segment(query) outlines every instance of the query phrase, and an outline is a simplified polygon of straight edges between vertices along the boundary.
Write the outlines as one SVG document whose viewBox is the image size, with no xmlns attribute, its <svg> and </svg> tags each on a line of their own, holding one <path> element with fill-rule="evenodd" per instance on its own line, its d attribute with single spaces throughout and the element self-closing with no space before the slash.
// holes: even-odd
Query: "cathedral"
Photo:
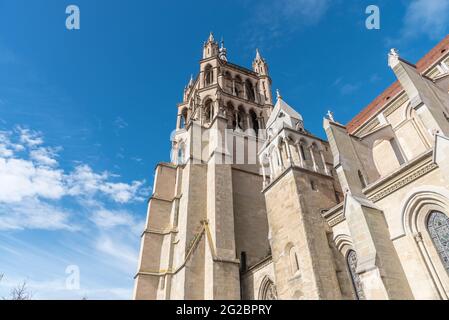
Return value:
<svg viewBox="0 0 449 320">
<path fill-rule="evenodd" d="M 305 119 L 277 92 L 273 95 L 267 62 L 257 50 L 251 70 L 228 61 L 223 41 L 220 45 L 211 34 L 204 44 L 198 73 L 185 87 L 182 102 L 177 105 L 176 129 L 172 136 L 171 162 L 157 164 L 153 192 L 148 204 L 147 221 L 142 236 L 138 270 L 135 278 L 134 299 L 219 300 L 272 300 L 276 299 L 309 300 L 406 300 L 413 299 L 448 300 L 449 294 L 449 35 L 415 64 L 405 61 L 394 48 L 388 54 L 388 66 L 398 79 L 347 124 L 340 124 L 329 111 L 323 122 L 327 142 L 305 129 Z"/>
</svg>

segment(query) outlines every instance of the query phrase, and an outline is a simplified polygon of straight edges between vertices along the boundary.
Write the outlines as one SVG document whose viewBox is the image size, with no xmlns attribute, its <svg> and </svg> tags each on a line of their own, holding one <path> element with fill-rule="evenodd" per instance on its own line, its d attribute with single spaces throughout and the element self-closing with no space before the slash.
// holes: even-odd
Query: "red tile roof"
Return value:
<svg viewBox="0 0 449 320">
<path fill-rule="evenodd" d="M 402 87 L 397 80 L 380 95 L 376 98 L 346 125 L 348 133 L 353 133 L 368 120 L 379 110 L 387 103 L 389 99 L 393 97 L 402 91 Z M 423 57 L 416 65 L 417 69 L 421 72 L 423 72 L 428 68 L 449 50 L 449 34 L 444 39 Z"/>
</svg>

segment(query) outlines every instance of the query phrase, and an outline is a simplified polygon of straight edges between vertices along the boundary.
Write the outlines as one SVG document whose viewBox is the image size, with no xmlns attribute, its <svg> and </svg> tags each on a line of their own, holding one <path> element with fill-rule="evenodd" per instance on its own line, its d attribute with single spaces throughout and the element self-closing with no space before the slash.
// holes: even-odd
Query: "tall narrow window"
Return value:
<svg viewBox="0 0 449 320">
<path fill-rule="evenodd" d="M 300 147 L 300 151 L 303 159 L 305 160 L 307 159 L 306 156 L 305 150 L 303 145 L 301 143 Z"/>
<path fill-rule="evenodd" d="M 181 115 L 180 124 L 180 129 L 185 128 L 187 124 L 187 120 L 188 114 L 187 108 L 184 108 L 182 111 Z"/>
<path fill-rule="evenodd" d="M 355 292 L 357 299 L 361 300 L 365 300 L 365 296 L 363 291 L 363 287 L 359 276 L 357 272 L 356 273 L 357 265 L 357 255 L 355 251 L 351 249 L 347 255 L 347 262 L 352 281 Z"/>
<path fill-rule="evenodd" d="M 366 182 L 366 181 L 361 171 L 359 169 L 358 171 L 358 175 L 361 185 L 362 189 L 365 189 L 367 185 Z"/>
<path fill-rule="evenodd" d="M 247 99 L 251 101 L 255 101 L 254 89 L 252 83 L 248 80 L 246 80 L 245 83 L 247 98 Z"/>
<path fill-rule="evenodd" d="M 292 273 L 292 275 L 294 275 L 298 274 L 300 269 L 298 256 L 295 247 L 292 247 L 290 250 L 290 261 Z"/>
<path fill-rule="evenodd" d="M 213 80 L 213 70 L 211 66 L 207 66 L 205 69 L 205 86 L 212 84 Z"/>
<path fill-rule="evenodd" d="M 205 116 L 205 122 L 207 123 L 211 122 L 213 115 L 213 111 L 212 102 L 213 101 L 209 100 L 205 103 L 205 110 L 204 108 Z"/>
<path fill-rule="evenodd" d="M 257 116 L 256 114 L 252 109 L 249 114 L 251 119 L 252 127 L 256 133 L 256 136 L 259 130 L 259 126 Z"/>
<path fill-rule="evenodd" d="M 449 217 L 443 213 L 434 211 L 430 214 L 427 225 L 429 232 L 435 247 L 438 253 L 447 272 L 449 273 Z"/>
</svg>

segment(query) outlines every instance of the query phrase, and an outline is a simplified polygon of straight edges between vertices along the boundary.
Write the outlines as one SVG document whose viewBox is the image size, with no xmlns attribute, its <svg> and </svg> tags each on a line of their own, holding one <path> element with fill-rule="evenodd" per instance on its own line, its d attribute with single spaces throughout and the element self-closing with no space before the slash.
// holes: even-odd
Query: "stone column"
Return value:
<svg viewBox="0 0 449 320">
<path fill-rule="evenodd" d="M 292 155 L 290 147 L 290 145 L 287 139 L 284 139 L 284 143 L 286 150 L 287 155 L 290 166 L 294 165 L 293 164 Z"/>
<path fill-rule="evenodd" d="M 270 169 L 270 181 L 271 183 L 274 179 L 274 167 L 273 162 L 271 154 L 269 157 Z"/>
<path fill-rule="evenodd" d="M 327 167 L 323 151 L 322 150 L 318 151 L 320 152 L 321 159 L 323 164 L 325 173 L 328 175 L 330 175 L 330 173 L 328 167 Z"/>
<path fill-rule="evenodd" d="M 276 149 L 276 154 L 278 158 L 278 160 L 280 164 L 281 171 L 283 171 L 285 168 L 283 160 L 280 152 L 280 148 L 278 146 Z"/>
<path fill-rule="evenodd" d="M 315 172 L 318 172 L 318 168 L 316 162 L 314 154 L 314 147 L 312 146 L 310 146 L 309 150 L 310 152 L 313 165 L 313 168 Z"/>
</svg>

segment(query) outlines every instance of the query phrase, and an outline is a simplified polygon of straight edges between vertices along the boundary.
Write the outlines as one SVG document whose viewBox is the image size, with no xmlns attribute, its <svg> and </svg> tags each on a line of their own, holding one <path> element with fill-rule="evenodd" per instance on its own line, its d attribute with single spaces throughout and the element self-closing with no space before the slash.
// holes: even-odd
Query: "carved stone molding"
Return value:
<svg viewBox="0 0 449 320">
<path fill-rule="evenodd" d="M 372 201 L 376 202 L 384 198 L 399 189 L 419 178 L 436 168 L 438 167 L 438 165 L 434 163 L 427 164 L 429 165 L 424 166 L 418 170 L 407 176 L 391 185 L 385 189 L 377 193 L 373 196 L 371 198 Z"/>
</svg>

